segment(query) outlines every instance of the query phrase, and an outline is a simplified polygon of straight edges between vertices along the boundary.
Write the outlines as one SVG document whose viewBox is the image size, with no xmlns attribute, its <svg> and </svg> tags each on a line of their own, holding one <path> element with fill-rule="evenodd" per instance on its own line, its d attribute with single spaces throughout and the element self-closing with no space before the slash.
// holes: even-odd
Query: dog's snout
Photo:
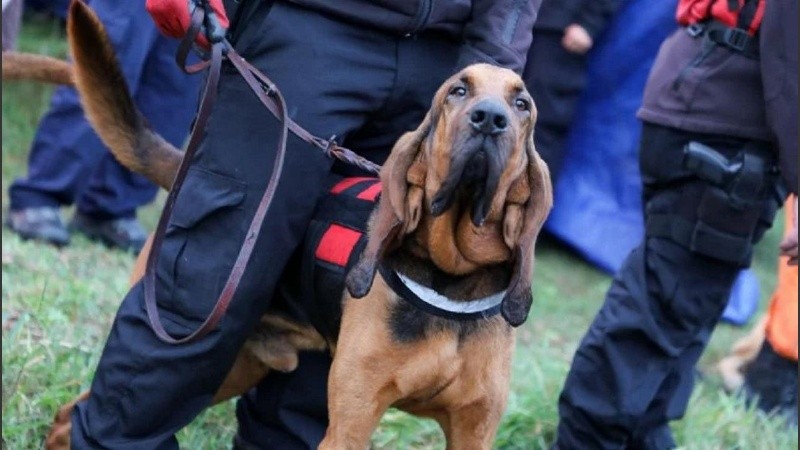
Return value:
<svg viewBox="0 0 800 450">
<path fill-rule="evenodd" d="M 507 129 L 509 120 L 502 105 L 492 101 L 484 100 L 476 105 L 470 112 L 469 121 L 474 130 L 487 135 L 496 135 L 502 133 Z"/>
</svg>

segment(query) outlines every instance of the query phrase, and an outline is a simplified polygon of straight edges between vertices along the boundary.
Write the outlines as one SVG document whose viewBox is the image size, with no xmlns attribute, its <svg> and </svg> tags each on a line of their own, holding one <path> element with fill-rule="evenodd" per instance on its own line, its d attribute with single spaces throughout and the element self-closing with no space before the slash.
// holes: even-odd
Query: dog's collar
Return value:
<svg viewBox="0 0 800 450">
<path fill-rule="evenodd" d="M 502 301 L 506 293 L 506 290 L 481 298 L 467 301 L 450 299 L 431 288 L 424 286 L 390 268 L 385 264 L 380 264 L 379 269 L 382 276 L 390 288 L 404 300 L 418 308 L 433 315 L 454 320 L 470 320 L 493 317 L 499 313 Z"/>
</svg>

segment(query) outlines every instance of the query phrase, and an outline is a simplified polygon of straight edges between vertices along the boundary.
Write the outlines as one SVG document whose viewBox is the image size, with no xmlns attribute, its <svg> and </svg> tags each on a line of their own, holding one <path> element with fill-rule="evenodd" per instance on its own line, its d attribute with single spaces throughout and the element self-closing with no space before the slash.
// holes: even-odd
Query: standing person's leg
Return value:
<svg viewBox="0 0 800 450">
<path fill-rule="evenodd" d="M 63 245 L 69 242 L 69 236 L 57 212 L 60 206 L 74 203 L 88 185 L 93 171 L 102 159 L 111 157 L 85 118 L 77 92 L 71 86 L 57 89 L 52 99 L 50 109 L 40 122 L 29 155 L 27 177 L 16 180 L 9 188 L 10 209 L 9 226 L 25 238 L 36 238 Z M 110 0 L 95 0 L 91 5 L 108 30 L 112 44 L 120 57 L 123 72 L 130 89 L 135 93 L 140 79 L 142 64 L 157 33 L 153 24 L 136 18 L 137 10 L 146 15 L 142 2 L 121 2 Z"/>
<path fill-rule="evenodd" d="M 239 428 L 234 444 L 236 450 L 261 449 L 291 450 L 315 449 L 323 438 L 327 425 L 327 377 L 331 361 L 328 353 L 310 352 L 302 355 L 298 368 L 289 374 L 271 373 L 255 388 L 240 399 L 237 405 Z M 444 80 L 452 74 L 458 54 L 456 44 L 432 33 L 423 33 L 413 39 L 394 38 L 388 53 L 393 75 L 391 88 L 380 108 L 372 113 L 368 122 L 345 139 L 342 144 L 382 164 L 400 134 L 417 127 L 430 107 L 435 92 Z M 334 169 L 338 173 L 352 176 L 365 175 L 352 167 L 337 162 Z M 355 86 L 355 94 L 362 88 Z"/>
<path fill-rule="evenodd" d="M 633 433 L 625 448 L 631 450 L 664 450 L 676 448 L 676 444 L 669 426 L 669 421 L 681 418 L 685 413 L 695 382 L 697 372 L 696 364 L 707 345 L 717 321 L 710 321 L 701 328 L 693 342 L 676 358 L 670 373 L 666 377 L 660 388 L 651 402 L 646 413 L 642 415 L 639 426 Z"/>
<path fill-rule="evenodd" d="M 641 421 L 662 389 L 675 390 L 679 385 L 674 366 L 685 347 L 708 319 L 718 319 L 724 308 L 727 295 L 738 268 L 727 269 L 706 258 L 698 258 L 678 246 L 663 239 L 648 239 L 646 243 L 634 250 L 615 279 L 607 295 L 606 300 L 577 351 L 559 400 L 559 424 L 556 448 L 560 450 L 581 449 L 623 449 L 642 425 Z M 663 412 L 671 399 L 663 397 L 657 405 Z M 686 303 L 697 303 L 693 309 Z"/>
<path fill-rule="evenodd" d="M 72 448 L 159 449 L 176 448 L 174 433 L 193 419 L 208 404 L 229 369 L 244 339 L 267 307 L 286 262 L 302 238 L 319 195 L 323 192 L 332 162 L 318 150 L 290 134 L 283 174 L 249 263 L 230 306 L 218 327 L 200 341 L 176 346 L 163 344 L 153 333 L 143 307 L 142 284 L 135 285 L 123 301 L 100 360 L 88 401 L 78 404 L 73 414 Z M 159 258 L 156 288 L 160 315 L 171 335 L 185 335 L 197 327 L 211 310 L 236 258 L 247 228 L 264 191 L 276 153 L 279 127 L 276 120 L 258 101 L 243 79 L 227 65 L 222 73 L 216 102 L 201 146 L 179 194 Z M 315 135 L 344 137 L 367 121 L 368 113 L 379 108 L 394 78 L 384 34 L 350 26 L 285 2 L 275 3 L 269 15 L 267 2 L 258 2 L 258 12 L 251 17 L 236 45 L 242 55 L 266 73 L 283 91 L 291 117 Z"/>
<path fill-rule="evenodd" d="M 316 449 L 323 438 L 328 424 L 327 397 L 327 379 L 332 357 L 326 352 L 302 352 L 300 356 L 297 369 L 289 373 L 271 372 L 256 388 L 252 389 L 239 399 L 236 410 L 238 425 L 238 431 L 234 439 L 234 450 L 309 450 Z"/>
<path fill-rule="evenodd" d="M 735 277 L 743 262 L 735 263 L 690 250 L 685 243 L 655 234 L 649 224 L 645 241 L 631 253 L 612 283 L 603 305 L 577 351 L 559 400 L 560 423 L 555 447 L 560 450 L 597 448 L 606 449 L 633 448 L 637 445 L 660 445 L 643 448 L 668 448 L 673 445 L 666 427 L 668 420 L 682 416 L 689 398 L 694 367 L 723 311 Z M 717 189 L 695 178 L 679 166 L 670 166 L 669 161 L 679 161 L 683 146 L 690 140 L 699 140 L 731 156 L 741 151 L 748 141 L 689 134 L 670 129 L 645 125 L 642 137 L 642 171 L 645 188 L 645 216 L 648 223 L 666 215 L 680 221 L 685 216 L 700 214 L 699 201 L 705 193 Z M 743 214 L 753 213 L 758 220 L 749 225 L 729 219 L 731 226 L 752 226 L 748 233 L 742 233 L 750 246 L 759 239 L 771 222 L 768 205 L 773 199 L 765 199 L 744 209 Z M 766 193 L 774 186 L 764 183 Z M 715 218 L 725 224 L 725 217 Z"/>
<path fill-rule="evenodd" d="M 10 0 L 8 4 L 2 9 L 2 51 L 16 50 L 16 45 L 21 26 L 23 9 L 24 7 L 23 0 Z"/>
<path fill-rule="evenodd" d="M 95 164 L 106 152 L 89 124 L 85 121 L 76 90 L 62 86 L 54 92 L 49 111 L 40 122 L 28 158 L 28 172 L 26 177 L 15 180 L 9 188 L 10 211 L 8 223 L 12 230 L 26 238 L 39 239 L 60 245 L 69 243 L 69 235 L 59 215 L 58 208 L 63 205 L 72 204 L 83 187 Z"/>
<path fill-rule="evenodd" d="M 93 3 L 100 17 L 109 17 L 110 37 L 118 52 L 136 104 L 148 122 L 171 144 L 180 147 L 188 134 L 190 124 L 195 112 L 202 75 L 191 76 L 182 72 L 175 63 L 178 41 L 160 36 L 142 2 L 129 2 L 125 5 L 110 5 L 104 0 Z M 87 185 L 76 201 L 77 213 L 70 226 L 93 238 L 99 239 L 113 246 L 138 252 L 146 238 L 146 232 L 136 219 L 136 209 L 154 200 L 158 188 L 153 183 L 121 166 L 110 153 L 106 153 L 92 173 Z"/>
</svg>

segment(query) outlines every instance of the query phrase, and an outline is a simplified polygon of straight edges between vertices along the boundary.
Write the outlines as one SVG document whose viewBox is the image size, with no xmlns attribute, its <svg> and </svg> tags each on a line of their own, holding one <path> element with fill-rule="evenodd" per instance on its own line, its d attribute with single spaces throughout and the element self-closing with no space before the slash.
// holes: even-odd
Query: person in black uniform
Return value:
<svg viewBox="0 0 800 450">
<path fill-rule="evenodd" d="M 214 0 L 210 2 L 222 24 L 231 18 L 227 37 L 242 56 L 273 80 L 284 94 L 291 118 L 316 136 L 336 136 L 338 142 L 379 164 L 383 162 L 397 137 L 421 123 L 436 89 L 448 76 L 472 62 L 489 62 L 522 72 L 540 0 L 381 1 L 355 0 L 331 2 L 326 0 L 281 1 L 233 0 L 224 3 Z M 290 134 L 283 175 L 238 291 L 218 328 L 195 343 L 173 346 L 162 343 L 153 333 L 143 307 L 143 284 L 133 286 L 119 309 L 97 369 L 88 400 L 77 405 L 72 416 L 72 448 L 177 449 L 174 434 L 206 407 L 229 369 L 246 336 L 271 301 L 289 259 L 301 241 L 318 199 L 324 194 L 327 174 L 358 175 L 357 169 L 333 161 L 313 147 Z M 159 313 L 167 331 L 174 336 L 186 335 L 197 328 L 212 308 L 236 258 L 246 230 L 267 183 L 275 153 L 279 125 L 229 65 L 223 68 L 216 101 L 201 144 L 178 196 L 156 269 Z M 240 423 L 235 448 L 272 448 L 284 450 L 315 448 L 323 436 L 327 420 L 325 387 L 330 356 L 320 353 L 303 354 L 294 373 L 271 375 L 265 383 L 238 401 L 237 416 Z M 186 0 L 149 0 L 148 6 L 158 26 L 169 32 L 175 16 L 188 17 Z"/>
<path fill-rule="evenodd" d="M 78 93 L 73 86 L 62 86 L 54 92 L 49 109 L 39 123 L 29 152 L 27 176 L 17 178 L 8 188 L 9 208 L 5 225 L 24 239 L 32 239 L 60 246 L 69 245 L 72 231 L 103 242 L 108 246 L 138 253 L 147 238 L 147 232 L 136 217 L 137 209 L 154 201 L 158 189 L 153 183 L 123 167 L 102 143 L 85 117 Z M 170 143 L 179 147 L 186 138 L 196 105 L 201 79 L 187 75 L 172 63 L 178 43 L 159 34 L 143 4 L 137 1 L 91 0 L 90 4 L 106 27 L 134 100 L 148 122 Z M 75 205 L 75 215 L 67 226 L 63 221 L 59 210 L 64 205 Z M 66 14 L 66 2 L 49 2 L 62 15 Z"/>
<path fill-rule="evenodd" d="M 694 368 L 724 310 L 737 273 L 751 262 L 753 247 L 772 224 L 777 209 L 782 205 L 788 191 L 797 193 L 797 26 L 797 2 L 789 0 L 748 0 L 743 3 L 709 0 L 700 8 L 695 0 L 680 1 L 678 19 L 683 26 L 664 42 L 649 76 L 638 116 L 644 121 L 640 149 L 645 225 L 645 239 L 631 253 L 615 277 L 602 306 L 576 352 L 559 400 L 559 421 L 555 450 L 598 449 L 660 450 L 677 446 L 667 423 L 684 415 L 694 383 Z M 782 243 L 781 252 L 797 256 L 796 229 L 793 240 Z"/>
</svg>

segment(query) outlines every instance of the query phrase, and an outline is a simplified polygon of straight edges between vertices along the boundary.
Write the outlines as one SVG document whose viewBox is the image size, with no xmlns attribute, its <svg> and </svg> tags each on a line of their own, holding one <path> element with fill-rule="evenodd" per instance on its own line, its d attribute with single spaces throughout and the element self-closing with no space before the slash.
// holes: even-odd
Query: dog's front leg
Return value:
<svg viewBox="0 0 800 450">
<path fill-rule="evenodd" d="M 491 450 L 493 443 L 505 406 L 504 399 L 491 398 L 487 397 L 474 403 L 454 410 L 446 411 L 431 415 L 438 422 L 445 434 L 447 445 L 447 450 Z"/>
<path fill-rule="evenodd" d="M 398 394 L 394 381 L 398 360 L 386 324 L 388 309 L 385 296 L 388 288 L 379 275 L 366 298 L 355 299 L 347 295 L 343 303 L 342 323 L 328 380 L 329 427 L 319 449 L 326 450 L 363 450 L 369 447 L 371 435 L 376 428 L 383 414 L 397 399 Z"/>
<path fill-rule="evenodd" d="M 318 448 L 322 450 L 363 450 L 369 448 L 371 437 L 381 418 L 392 402 L 385 393 L 381 393 L 373 373 L 365 371 L 366 365 L 362 363 L 351 365 L 335 358 L 328 381 L 329 396 L 329 424 L 325 437 Z"/>
</svg>

